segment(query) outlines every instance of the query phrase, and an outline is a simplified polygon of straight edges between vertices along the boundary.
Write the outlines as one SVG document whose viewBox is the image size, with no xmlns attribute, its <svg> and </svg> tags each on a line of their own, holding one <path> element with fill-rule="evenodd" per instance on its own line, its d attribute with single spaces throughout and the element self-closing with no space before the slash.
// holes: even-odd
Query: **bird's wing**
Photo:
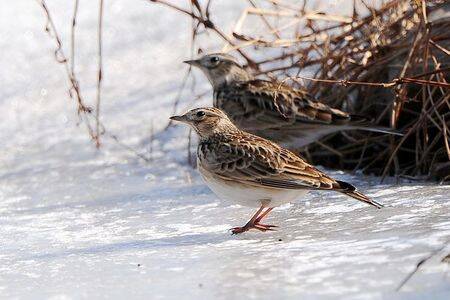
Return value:
<svg viewBox="0 0 450 300">
<path fill-rule="evenodd" d="M 333 185 L 336 181 L 332 179 L 306 162 L 295 154 L 269 141 L 250 134 L 244 134 L 236 139 L 230 139 L 229 142 L 214 143 L 201 145 L 200 152 L 204 154 L 200 159 L 204 168 L 225 180 L 241 181 L 253 185 L 285 189 L 317 188 L 332 189 Z"/>
<path fill-rule="evenodd" d="M 250 123 L 255 124 L 256 129 L 261 130 L 261 129 L 291 126 L 295 126 L 302 123 L 334 125 L 341 125 L 346 123 L 351 120 L 349 114 L 316 101 L 306 92 L 301 90 L 297 90 L 285 85 L 279 83 L 262 80 L 251 80 L 220 88 L 217 93 L 218 103 L 218 107 L 227 112 L 231 118 L 239 124 L 242 119 Z"/>
<path fill-rule="evenodd" d="M 344 193 L 358 200 L 374 205 L 374 202 L 362 194 L 356 191 L 356 188 L 347 183 L 334 180 L 293 153 L 265 139 L 249 134 L 244 133 L 239 138 L 231 139 L 227 142 L 204 144 L 200 145 L 200 160 L 203 168 L 224 180 L 239 182 L 252 186 L 279 189 L 309 189 L 332 190 Z"/>
</svg>

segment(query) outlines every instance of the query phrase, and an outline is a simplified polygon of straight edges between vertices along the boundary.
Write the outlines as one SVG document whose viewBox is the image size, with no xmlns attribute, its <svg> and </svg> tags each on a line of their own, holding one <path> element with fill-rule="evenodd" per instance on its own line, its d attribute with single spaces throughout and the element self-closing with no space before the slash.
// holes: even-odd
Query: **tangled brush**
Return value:
<svg viewBox="0 0 450 300">
<path fill-rule="evenodd" d="M 450 4 L 443 1 L 425 1 L 389 0 L 370 5 L 363 0 L 354 0 L 350 14 L 343 15 L 311 8 L 306 0 L 300 5 L 286 1 L 276 0 L 247 1 L 248 5 L 236 23 L 231 34 L 216 25 L 216 20 L 220 18 L 220 13 L 213 10 L 210 0 L 203 7 L 198 1 L 192 0 L 187 8 L 177 6 L 163 0 L 154 0 L 191 17 L 194 21 L 193 34 L 194 41 L 203 28 L 216 34 L 225 43 L 224 50 L 241 56 L 249 68 L 257 75 L 282 81 L 305 88 L 323 102 L 354 114 L 372 117 L 376 125 L 392 127 L 404 133 L 402 137 L 356 131 L 337 133 L 299 150 L 310 162 L 328 167 L 349 170 L 361 170 L 366 173 L 382 176 L 391 175 L 410 178 L 450 180 L 450 82 Z"/>
</svg>

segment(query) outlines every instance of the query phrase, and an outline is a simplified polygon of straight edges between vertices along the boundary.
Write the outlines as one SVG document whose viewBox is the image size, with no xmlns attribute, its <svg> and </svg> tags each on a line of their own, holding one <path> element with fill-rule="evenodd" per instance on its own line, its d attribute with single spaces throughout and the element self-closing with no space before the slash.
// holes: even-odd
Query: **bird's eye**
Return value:
<svg viewBox="0 0 450 300">
<path fill-rule="evenodd" d="M 219 62 L 219 57 L 215 56 L 214 56 L 210 58 L 210 61 L 211 63 L 215 63 Z"/>
<path fill-rule="evenodd" d="M 195 114 L 197 115 L 195 116 L 199 118 L 204 116 L 205 114 L 205 112 L 203 111 L 199 111 Z"/>
</svg>

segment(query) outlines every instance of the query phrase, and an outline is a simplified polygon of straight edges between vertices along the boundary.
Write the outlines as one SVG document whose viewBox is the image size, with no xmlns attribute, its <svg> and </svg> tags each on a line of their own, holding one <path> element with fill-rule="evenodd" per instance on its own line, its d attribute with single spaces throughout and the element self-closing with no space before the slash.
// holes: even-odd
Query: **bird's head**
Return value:
<svg viewBox="0 0 450 300">
<path fill-rule="evenodd" d="M 216 134 L 235 132 L 239 131 L 235 125 L 231 122 L 225 113 L 220 110 L 216 108 L 197 108 L 189 111 L 182 115 L 178 116 L 174 116 L 170 117 L 171 120 L 178 121 L 189 125 L 199 134 L 200 138 L 204 139 Z"/>
<path fill-rule="evenodd" d="M 200 68 L 205 74 L 213 86 L 213 87 L 217 87 L 224 84 L 228 84 L 239 81 L 246 81 L 251 79 L 251 77 L 245 69 L 239 63 L 233 56 L 227 54 L 221 53 L 216 53 L 212 54 L 207 54 L 198 59 L 185 61 L 184 62 L 190 65 Z"/>
</svg>

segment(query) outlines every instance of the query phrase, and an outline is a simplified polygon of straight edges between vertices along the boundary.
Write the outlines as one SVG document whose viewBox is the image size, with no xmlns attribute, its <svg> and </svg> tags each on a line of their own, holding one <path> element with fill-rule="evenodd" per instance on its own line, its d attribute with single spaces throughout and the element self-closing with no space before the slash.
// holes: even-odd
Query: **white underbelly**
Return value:
<svg viewBox="0 0 450 300">
<path fill-rule="evenodd" d="M 211 176 L 208 172 L 199 168 L 201 175 L 208 186 L 217 196 L 223 200 L 237 203 L 244 206 L 255 207 L 260 207 L 263 203 L 268 207 L 274 207 L 291 202 L 300 197 L 308 193 L 308 190 L 289 190 L 258 187 L 250 186 L 235 182 L 222 180 Z"/>
</svg>

